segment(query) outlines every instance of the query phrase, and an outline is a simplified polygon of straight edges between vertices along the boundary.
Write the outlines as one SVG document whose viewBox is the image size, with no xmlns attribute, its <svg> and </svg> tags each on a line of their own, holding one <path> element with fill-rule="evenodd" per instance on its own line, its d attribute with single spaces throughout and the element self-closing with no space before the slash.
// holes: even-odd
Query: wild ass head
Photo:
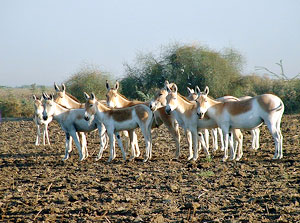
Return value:
<svg viewBox="0 0 300 223">
<path fill-rule="evenodd" d="M 43 117 L 44 121 L 46 121 L 50 118 L 53 118 L 55 111 L 56 107 L 56 103 L 54 101 L 54 97 L 52 93 L 49 97 L 47 94 L 43 93 Z"/>
<path fill-rule="evenodd" d="M 97 101 L 95 96 L 92 92 L 90 97 L 86 92 L 84 92 L 85 100 L 86 98 L 85 108 L 85 112 L 84 117 L 86 121 L 89 121 L 91 118 L 92 117 L 96 114 L 97 108 Z"/>
<path fill-rule="evenodd" d="M 121 107 L 119 101 L 118 102 L 119 97 L 118 92 L 119 87 L 119 83 L 120 82 L 116 81 L 114 88 L 110 88 L 108 81 L 106 81 L 106 89 L 107 87 L 106 99 L 107 105 L 112 108 L 119 107 Z"/>
<path fill-rule="evenodd" d="M 171 87 L 170 85 L 166 86 L 166 87 L 168 94 L 166 97 L 166 106 L 165 110 L 167 114 L 169 114 L 177 108 L 178 106 L 177 94 L 178 88 L 176 84 L 173 84 Z"/>
<path fill-rule="evenodd" d="M 199 87 L 197 85 L 196 88 L 196 92 L 198 96 L 197 100 L 196 98 L 197 106 L 197 114 L 201 120 L 202 119 L 203 119 L 205 114 L 207 111 L 209 107 L 208 96 L 209 90 L 208 86 L 206 86 L 204 92 L 201 92 Z"/>
<path fill-rule="evenodd" d="M 166 98 L 168 94 L 167 87 L 172 88 L 174 85 L 174 83 L 172 83 L 170 84 L 166 79 L 165 83 L 164 88 L 160 89 L 155 95 L 154 97 L 150 102 L 149 106 L 152 111 L 156 110 L 158 108 L 166 106 Z"/>
</svg>

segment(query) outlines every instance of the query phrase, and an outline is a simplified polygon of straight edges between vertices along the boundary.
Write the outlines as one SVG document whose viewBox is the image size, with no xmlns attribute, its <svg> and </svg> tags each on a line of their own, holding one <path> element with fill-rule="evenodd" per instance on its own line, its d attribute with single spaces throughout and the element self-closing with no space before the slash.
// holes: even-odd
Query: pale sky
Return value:
<svg viewBox="0 0 300 223">
<path fill-rule="evenodd" d="M 282 58 L 286 74 L 292 77 L 300 72 L 300 0 L 188 0 L 183 1 L 171 0 L 80 0 L 0 0 L 0 86 L 17 86 L 34 84 L 52 86 L 53 82 L 60 83 L 65 81 L 73 74 L 86 64 L 93 65 L 104 71 L 110 72 L 117 78 L 124 75 L 124 63 L 133 63 L 138 52 L 159 52 L 161 46 L 165 46 L 177 42 L 184 44 L 198 43 L 218 51 L 229 46 L 239 51 L 245 58 L 247 63 L 243 73 L 248 74 L 255 71 L 255 66 L 264 66 L 276 72 L 281 72 L 276 64 Z"/>
</svg>

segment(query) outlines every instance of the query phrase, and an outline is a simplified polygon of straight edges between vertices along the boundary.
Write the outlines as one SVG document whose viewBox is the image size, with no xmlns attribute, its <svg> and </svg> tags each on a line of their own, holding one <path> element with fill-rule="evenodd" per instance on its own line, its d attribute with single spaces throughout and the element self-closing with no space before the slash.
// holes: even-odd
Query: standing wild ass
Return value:
<svg viewBox="0 0 300 223">
<path fill-rule="evenodd" d="M 95 95 L 92 93 L 90 97 L 86 92 L 85 95 L 86 100 L 85 107 L 85 118 L 88 122 L 91 118 L 96 120 L 98 122 L 103 123 L 107 131 L 109 137 L 110 143 L 110 153 L 109 162 L 115 158 L 115 154 L 114 133 L 116 136 L 123 155 L 124 160 L 126 160 L 126 155 L 118 132 L 125 130 L 129 131 L 130 138 L 132 139 L 133 131 L 135 129 L 139 126 L 144 137 L 146 148 L 145 157 L 143 161 L 145 162 L 149 159 L 151 159 L 152 153 L 152 145 L 151 128 L 153 120 L 153 114 L 151 110 L 148 106 L 141 104 L 136 105 L 129 107 L 118 109 L 112 109 L 106 106 L 100 102 L 96 100 Z M 135 158 L 135 154 L 132 155 L 131 158 Z M 131 139 L 131 144 L 134 143 Z M 131 149 L 134 146 L 131 145 Z M 134 150 L 132 150 L 133 154 Z"/>
<path fill-rule="evenodd" d="M 45 94 L 43 94 L 43 119 L 46 121 L 53 118 L 55 120 L 59 123 L 66 136 L 66 141 L 65 146 L 66 144 L 65 155 L 63 160 L 67 160 L 69 157 L 69 153 L 72 149 L 71 144 L 71 137 L 72 137 L 76 146 L 78 150 L 79 156 L 79 160 L 81 161 L 87 158 L 88 154 L 86 146 L 86 141 L 85 136 L 82 140 L 83 147 L 81 147 L 77 134 L 77 132 L 89 132 L 95 130 L 98 126 L 94 123 L 87 123 L 84 119 L 84 115 L 85 109 L 69 109 L 55 102 L 53 95 L 48 96 Z M 104 137 L 100 135 L 100 139 Z M 101 131 L 98 132 L 101 133 Z"/>
<path fill-rule="evenodd" d="M 42 126 L 43 130 L 43 145 L 45 145 L 45 138 L 47 138 L 47 142 L 49 146 L 50 144 L 48 133 L 48 125 L 52 120 L 51 118 L 47 120 L 48 121 L 43 120 L 43 107 L 42 100 L 37 98 L 34 94 L 33 96 L 34 104 L 34 115 L 33 120 L 37 127 L 37 133 L 35 145 L 39 145 L 40 143 L 41 137 L 41 133 L 40 131 Z"/>
<path fill-rule="evenodd" d="M 177 86 L 178 85 L 174 84 L 171 90 L 168 85 L 166 86 L 168 93 L 166 100 L 166 112 L 170 114 L 173 113 L 180 126 L 182 126 L 187 133 L 188 138 L 190 137 L 192 142 L 189 146 L 190 156 L 192 155 L 194 161 L 198 158 L 198 130 L 203 129 L 207 129 L 216 128 L 217 126 L 216 122 L 212 119 L 206 118 L 202 120 L 199 120 L 196 109 L 197 108 L 196 103 L 188 100 L 182 96 L 177 92 Z M 242 146 L 242 135 L 240 131 L 237 130 L 233 132 L 235 137 L 239 142 L 239 146 Z M 231 159 L 235 159 L 235 153 L 231 153 Z M 209 155 L 206 147 L 204 146 L 205 151 L 208 157 Z M 194 152 L 193 150 L 194 147 Z"/>
<path fill-rule="evenodd" d="M 215 129 L 212 129 L 213 141 L 213 147 L 215 151 L 218 149 L 217 132 L 219 133 L 221 145 L 221 151 L 224 151 L 224 143 L 222 130 L 219 127 Z M 257 150 L 259 147 L 259 138 L 260 130 L 258 126 L 257 128 L 250 130 L 252 137 L 252 148 L 253 150 Z M 214 100 L 222 102 L 229 101 L 239 101 L 251 98 L 250 96 L 246 96 L 238 98 L 237 98 L 233 96 L 224 96 Z M 189 101 L 194 101 L 198 98 L 198 94 L 196 93 L 194 89 L 189 89 L 191 88 L 187 87 L 189 96 L 187 97 Z"/>
<path fill-rule="evenodd" d="M 56 83 L 54 83 L 54 89 L 56 90 L 56 94 L 54 96 L 54 101 L 59 104 L 69 109 L 84 109 L 85 105 L 85 104 L 80 102 L 77 98 L 66 92 L 66 88 L 64 84 L 63 83 L 60 89 Z M 101 127 L 102 131 L 100 135 L 100 140 L 105 149 L 106 148 L 108 143 L 107 140 L 108 136 L 107 138 L 106 130 L 104 126 Z M 83 142 L 86 142 L 86 138 L 85 133 L 83 132 L 78 132 L 81 142 L 82 140 L 82 148 L 87 147 L 86 143 L 84 146 Z M 98 129 L 98 127 L 96 123 L 89 123 L 95 128 L 90 131 L 93 131 Z M 96 161 L 102 158 L 102 154 L 98 154 L 97 158 L 96 156 Z M 68 152 L 71 152 L 72 148 L 72 138 L 70 138 L 70 151 Z M 87 148 L 86 151 L 88 152 Z M 102 125 L 104 124 L 99 124 Z"/>
<path fill-rule="evenodd" d="M 156 128 L 163 124 L 165 124 L 165 125 L 171 134 L 176 144 L 176 151 L 175 158 L 177 159 L 179 158 L 180 144 L 180 137 L 179 128 L 177 123 L 173 116 L 167 115 L 164 108 L 159 108 L 153 111 L 154 119 L 152 126 L 152 128 Z M 111 89 L 107 81 L 106 83 L 107 92 L 106 96 L 107 100 L 107 105 L 112 108 L 123 108 L 139 104 L 143 104 L 150 107 L 151 109 L 151 102 L 132 101 L 128 100 L 125 96 L 121 95 L 118 91 L 119 87 L 119 83 L 117 82 L 115 83 L 115 87 Z M 138 146 L 137 141 L 134 141 L 135 145 L 135 147 L 138 151 Z"/>
<path fill-rule="evenodd" d="M 284 111 L 284 104 L 280 98 L 271 94 L 266 94 L 255 96 L 255 97 L 240 101 L 236 101 L 220 102 L 208 97 L 209 89 L 207 86 L 202 93 L 199 88 L 195 88 L 198 95 L 197 104 L 197 113 L 200 119 L 203 119 L 206 114 L 217 123 L 220 128 L 222 129 L 224 136 L 228 137 L 230 129 L 254 129 L 264 122 L 267 126 L 275 142 L 275 153 L 273 159 L 280 159 L 283 157 L 282 150 L 282 145 L 283 139 L 280 128 L 281 119 Z M 224 160 L 226 160 L 228 156 L 228 145 L 225 140 L 225 145 Z"/>
</svg>

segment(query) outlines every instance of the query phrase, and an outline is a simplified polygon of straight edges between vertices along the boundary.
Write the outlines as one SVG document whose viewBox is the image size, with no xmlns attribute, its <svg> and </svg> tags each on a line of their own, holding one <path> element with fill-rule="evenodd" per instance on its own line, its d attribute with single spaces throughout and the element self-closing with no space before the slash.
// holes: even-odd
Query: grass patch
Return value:
<svg viewBox="0 0 300 223">
<path fill-rule="evenodd" d="M 210 177 L 215 176 L 215 173 L 212 171 L 201 171 L 199 174 L 199 176 L 204 177 Z"/>
</svg>

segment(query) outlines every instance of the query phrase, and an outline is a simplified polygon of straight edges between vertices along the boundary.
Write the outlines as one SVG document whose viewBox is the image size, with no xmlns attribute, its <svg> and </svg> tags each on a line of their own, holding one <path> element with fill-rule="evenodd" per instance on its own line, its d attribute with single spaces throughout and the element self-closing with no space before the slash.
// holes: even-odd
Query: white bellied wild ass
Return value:
<svg viewBox="0 0 300 223">
<path fill-rule="evenodd" d="M 213 147 L 215 151 L 219 148 L 218 147 L 217 133 L 218 131 L 219 135 L 221 144 L 221 151 L 224 151 L 224 143 L 222 130 L 219 127 L 215 129 L 212 129 L 213 141 Z M 260 130 L 258 126 L 257 128 L 250 130 L 252 137 L 252 148 L 253 150 L 257 150 L 259 147 L 259 138 Z M 229 101 L 239 101 L 252 98 L 250 96 L 246 96 L 238 98 L 237 98 L 233 96 L 224 96 L 214 100 L 222 102 Z M 194 89 L 189 89 L 191 88 L 187 87 L 189 96 L 188 97 L 187 96 L 188 100 L 194 101 L 198 98 L 198 94 L 196 93 Z"/>
<path fill-rule="evenodd" d="M 40 144 L 41 134 L 41 128 L 43 128 L 43 145 L 45 145 L 45 138 L 47 138 L 47 142 L 49 146 L 50 144 L 48 133 L 48 125 L 52 120 L 52 118 L 49 118 L 49 119 L 45 121 L 43 118 L 43 107 L 42 100 L 37 98 L 34 94 L 33 96 L 34 104 L 34 115 L 33 120 L 36 125 L 37 129 L 37 133 L 35 145 L 39 145 Z"/>
<path fill-rule="evenodd" d="M 164 108 L 162 107 L 153 111 L 154 119 L 152 124 L 152 128 L 156 128 L 164 124 L 167 128 L 171 134 L 176 144 L 176 148 L 177 148 L 175 156 L 176 159 L 179 158 L 180 144 L 180 138 L 179 127 L 176 121 L 173 116 L 167 115 Z M 139 104 L 143 104 L 150 107 L 151 109 L 151 102 L 132 101 L 128 100 L 125 96 L 121 95 L 118 91 L 119 87 L 119 83 L 117 82 L 115 83 L 115 87 L 111 88 L 108 83 L 107 81 L 106 84 L 107 91 L 106 95 L 107 105 L 112 108 L 123 108 L 128 107 Z M 133 131 L 134 139 L 134 144 L 137 152 L 139 153 L 139 151 L 136 136 L 134 132 Z"/>
<path fill-rule="evenodd" d="M 52 118 L 58 122 L 65 133 L 66 138 L 65 149 L 65 155 L 63 160 L 69 159 L 69 153 L 72 149 L 71 144 L 71 136 L 78 150 L 79 156 L 79 160 L 81 161 L 87 158 L 88 154 L 86 146 L 85 136 L 82 140 L 82 144 L 84 148 L 81 147 L 78 137 L 77 132 L 89 132 L 95 130 L 98 126 L 95 122 L 89 123 L 84 120 L 84 116 L 85 110 L 83 109 L 69 109 L 55 102 L 53 95 L 48 96 L 45 94 L 43 94 L 43 118 L 45 121 Z M 102 143 L 101 142 L 100 146 L 105 146 L 106 141 Z M 100 139 L 106 140 L 106 138 L 100 135 Z M 101 135 L 101 128 L 99 132 Z M 104 148 L 99 148 L 102 149 Z"/>
<path fill-rule="evenodd" d="M 253 129 L 259 126 L 263 122 L 266 124 L 275 142 L 275 153 L 273 159 L 280 159 L 283 157 L 282 150 L 282 145 L 283 139 L 280 128 L 281 119 L 284 111 L 284 104 L 280 98 L 271 94 L 266 94 L 255 96 L 255 97 L 240 101 L 220 102 L 208 97 L 209 89 L 207 86 L 202 93 L 199 88 L 196 91 L 198 95 L 197 104 L 197 113 L 200 119 L 203 119 L 206 114 L 217 123 L 220 128 L 222 129 L 224 136 L 227 136 L 230 130 L 238 128 L 241 129 Z M 228 145 L 225 144 L 224 160 L 227 156 Z"/>
<path fill-rule="evenodd" d="M 56 94 L 54 96 L 54 101 L 59 104 L 69 109 L 80 109 L 80 108 L 84 109 L 85 105 L 85 104 L 80 102 L 77 98 L 66 92 L 66 88 L 64 84 L 63 83 L 60 89 L 57 84 L 54 83 L 54 89 L 56 90 Z M 100 139 L 102 143 L 103 146 L 104 144 L 104 149 L 106 148 L 108 143 L 107 141 L 108 137 L 106 133 L 106 130 L 104 126 L 102 126 L 102 132 L 100 135 Z M 86 142 L 86 139 L 85 132 L 78 132 L 79 137 L 82 142 L 82 148 L 87 147 L 87 145 L 83 145 L 83 142 Z M 92 125 L 92 123 L 90 123 L 90 125 L 95 127 L 92 131 L 96 131 L 98 128 L 97 124 L 95 122 L 96 125 Z M 102 155 L 103 154 L 98 154 L 98 155 L 95 160 L 97 161 L 97 160 L 101 159 Z M 72 139 L 71 137 L 70 145 L 70 149 L 70 153 L 72 149 Z M 88 155 L 88 151 L 86 148 L 87 153 Z"/>
<path fill-rule="evenodd" d="M 175 83 L 171 90 L 167 85 L 168 94 L 166 100 L 167 105 L 165 109 L 168 114 L 173 114 L 178 122 L 184 129 L 189 135 L 186 136 L 191 135 L 192 141 L 192 145 L 189 146 L 190 150 L 190 154 L 193 154 L 193 160 L 197 160 L 198 156 L 198 130 L 216 128 L 217 126 L 215 121 L 206 117 L 205 119 L 199 120 L 197 113 L 197 107 L 196 103 L 188 100 L 182 96 L 178 94 L 177 90 L 177 86 Z M 242 133 L 238 130 L 233 131 L 235 139 L 239 141 L 239 147 L 242 146 Z M 209 155 L 206 147 L 202 144 L 208 157 Z M 235 153 L 231 153 L 231 159 L 235 159 Z M 194 148 L 194 151 L 191 149 Z"/>
<path fill-rule="evenodd" d="M 85 108 L 85 118 L 88 122 L 92 118 L 98 122 L 103 123 L 107 131 L 109 137 L 110 143 L 110 153 L 109 162 L 113 160 L 116 156 L 115 151 L 114 135 L 115 133 L 125 161 L 126 155 L 120 137 L 117 133 L 120 131 L 127 130 L 131 139 L 131 143 L 133 143 L 132 137 L 134 128 L 135 129 L 139 126 L 141 130 L 144 137 L 146 149 L 144 161 L 145 162 L 152 157 L 152 146 L 151 127 L 153 119 L 153 114 L 151 110 L 148 106 L 141 104 L 129 107 L 118 109 L 112 109 L 106 106 L 100 102 L 96 100 L 95 95 L 92 93 L 90 97 L 86 92 L 85 95 L 86 99 Z M 132 159 L 136 156 L 133 153 L 131 157 Z M 131 145 L 132 149 L 133 145 Z"/>
</svg>

